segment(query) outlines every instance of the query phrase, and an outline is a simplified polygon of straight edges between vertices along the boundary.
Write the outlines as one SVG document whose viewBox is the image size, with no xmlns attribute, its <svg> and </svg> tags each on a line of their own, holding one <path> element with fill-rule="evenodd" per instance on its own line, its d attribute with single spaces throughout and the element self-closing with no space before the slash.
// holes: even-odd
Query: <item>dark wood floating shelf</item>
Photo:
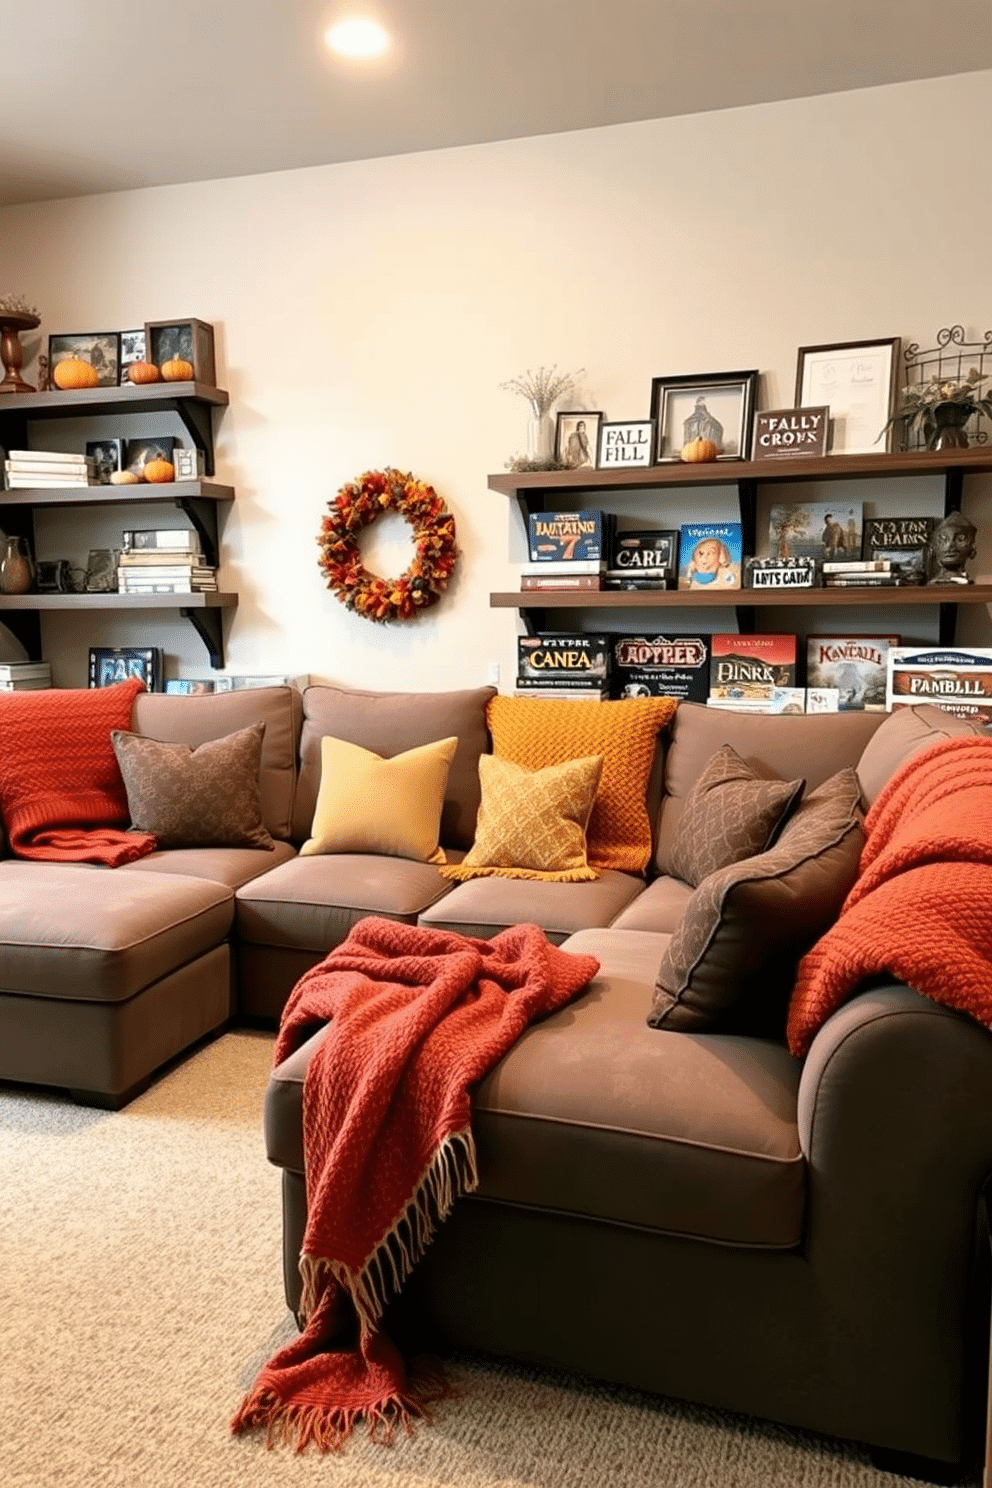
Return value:
<svg viewBox="0 0 992 1488">
<path fill-rule="evenodd" d="M 801 590 L 725 590 L 719 596 L 697 591 L 665 591 L 661 593 L 638 591 L 539 591 L 490 593 L 490 607 L 526 610 L 578 609 L 703 608 L 733 607 L 863 607 L 908 605 L 975 604 L 992 604 L 992 584 L 974 584 L 966 586 L 853 586 L 841 588 L 813 588 Z"/>
<path fill-rule="evenodd" d="M 221 502 L 235 500 L 235 487 L 207 481 L 197 480 L 155 483 L 145 482 L 129 485 L 98 485 L 34 488 L 19 488 L 0 491 L 0 506 L 27 505 L 34 507 L 61 506 L 103 506 L 108 505 L 159 504 L 193 498 Z"/>
<path fill-rule="evenodd" d="M 588 469 L 557 471 L 496 473 L 488 477 L 489 488 L 509 496 L 524 496 L 527 492 L 564 493 L 597 490 L 629 490 L 667 486 L 704 486 L 750 482 L 761 484 L 840 479 L 933 475 L 992 473 L 992 444 L 963 450 L 886 453 L 867 455 L 835 455 L 762 461 L 727 460 L 696 464 L 673 462 L 635 469 Z"/>
<path fill-rule="evenodd" d="M 193 400 L 215 406 L 226 406 L 229 402 L 229 392 L 212 385 L 193 381 L 183 382 L 162 382 L 148 384 L 61 390 L 10 395 L 0 406 L 1 413 L 16 413 L 30 418 L 71 417 L 117 412 L 147 412 L 168 409 L 178 403 Z"/>
<path fill-rule="evenodd" d="M 10 613 L 11 629 L 23 639 L 31 653 L 40 655 L 36 630 L 39 611 L 122 610 L 174 610 L 191 623 L 205 645 L 213 668 L 220 669 L 224 664 L 222 611 L 237 607 L 238 594 L 216 591 L 195 593 L 168 593 L 141 595 L 110 593 L 61 594 L 35 593 L 13 596 L 0 596 L 0 615 Z"/>
</svg>

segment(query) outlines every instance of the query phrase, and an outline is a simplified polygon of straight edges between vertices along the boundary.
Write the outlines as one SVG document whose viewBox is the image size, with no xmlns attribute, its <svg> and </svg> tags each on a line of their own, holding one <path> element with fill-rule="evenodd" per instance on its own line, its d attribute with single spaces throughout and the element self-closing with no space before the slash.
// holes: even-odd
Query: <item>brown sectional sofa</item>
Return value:
<svg viewBox="0 0 992 1488">
<path fill-rule="evenodd" d="M 431 1330 L 440 1346 L 470 1347 L 585 1373 L 865 1442 L 889 1465 L 909 1454 L 933 1474 L 953 1467 L 968 1449 L 988 1346 L 988 1245 L 982 1193 L 992 1167 L 992 1037 L 975 1023 L 885 979 L 858 992 L 821 1028 L 805 1061 L 792 1058 L 781 1036 L 649 1028 L 647 1021 L 660 959 L 693 894 L 669 872 L 680 813 L 707 760 L 726 741 L 764 773 L 789 778 L 800 770 L 810 790 L 845 766 L 857 769 L 867 805 L 905 754 L 962 727 L 934 709 L 906 710 L 898 724 L 874 714 L 768 719 L 683 705 L 659 747 L 660 794 L 653 865 L 647 875 L 606 871 L 596 882 L 557 884 L 489 878 L 451 885 L 433 865 L 368 854 L 299 857 L 317 799 L 321 735 L 332 734 L 389 756 L 453 733 L 459 738 L 441 825 L 449 861 L 470 847 L 479 799 L 478 755 L 488 747 L 484 709 L 492 688 L 440 694 L 382 694 L 321 687 L 184 698 L 143 695 L 135 706 L 134 731 L 192 745 L 264 720 L 261 805 L 275 848 L 171 848 L 115 870 L 0 859 L 0 1079 L 67 1086 L 84 1098 L 119 1106 L 168 1059 L 235 1017 L 275 1021 L 294 982 L 369 913 L 486 937 L 519 920 L 538 921 L 555 942 L 596 955 L 602 967 L 586 993 L 530 1030 L 475 1092 L 480 1190 L 458 1203 L 394 1308 L 396 1329 Z M 295 1311 L 300 1287 L 296 1263 L 305 1222 L 301 1115 L 303 1078 L 320 1030 L 274 1072 L 266 1103 L 266 1151 L 283 1172 L 285 1297 Z"/>
</svg>

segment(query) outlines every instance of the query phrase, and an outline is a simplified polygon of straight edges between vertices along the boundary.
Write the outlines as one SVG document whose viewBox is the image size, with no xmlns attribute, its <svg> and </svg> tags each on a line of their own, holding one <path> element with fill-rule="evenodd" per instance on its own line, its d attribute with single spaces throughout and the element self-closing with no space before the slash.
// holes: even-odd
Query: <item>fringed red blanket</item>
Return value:
<svg viewBox="0 0 992 1488">
<path fill-rule="evenodd" d="M 860 874 L 836 922 L 802 960 L 790 1004 L 787 1033 L 790 1051 L 804 1056 L 818 1028 L 864 979 L 885 971 L 933 1000 L 967 1013 L 992 1028 L 992 737 L 964 736 L 945 741 L 909 760 L 891 779 L 867 815 Z"/>
<path fill-rule="evenodd" d="M 137 859 L 155 850 L 155 837 L 128 831 L 129 811 L 125 787 L 110 738 L 112 729 L 130 729 L 133 700 L 145 687 L 139 678 L 103 689 L 50 689 L 0 695 L 0 812 L 14 855 L 24 858 L 68 862 L 90 862 L 112 867 Z"/>
<path fill-rule="evenodd" d="M 268 1439 L 337 1450 L 363 1417 L 371 1435 L 388 1439 L 399 1423 L 408 1429 L 443 1390 L 436 1376 L 411 1373 L 380 1327 L 385 1304 L 394 1296 L 458 1197 L 478 1185 L 470 1120 L 470 1089 L 494 1066 L 533 1021 L 571 1000 L 599 970 L 596 959 L 559 950 L 535 924 L 518 925 L 486 941 L 368 916 L 355 927 L 344 942 L 296 985 L 284 1012 L 274 1055 L 277 1065 L 326 1019 L 330 1026 L 310 1061 L 304 1085 L 304 1148 L 308 1217 L 301 1259 L 305 1331 L 266 1364 L 233 1421 L 232 1430 L 266 1427 Z"/>
</svg>

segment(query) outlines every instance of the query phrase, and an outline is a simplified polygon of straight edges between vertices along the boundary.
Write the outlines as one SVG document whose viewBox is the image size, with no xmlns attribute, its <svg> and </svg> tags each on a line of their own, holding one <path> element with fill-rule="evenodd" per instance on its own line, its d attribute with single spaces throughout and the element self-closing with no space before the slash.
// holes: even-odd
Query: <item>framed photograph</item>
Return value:
<svg viewBox="0 0 992 1488">
<path fill-rule="evenodd" d="M 595 468 L 598 448 L 599 431 L 603 413 L 580 410 L 571 410 L 557 413 L 555 452 L 557 462 L 566 468 L 574 469 L 586 467 Z"/>
<path fill-rule="evenodd" d="M 651 415 L 656 424 L 655 463 L 676 462 L 685 444 L 701 437 L 716 444 L 718 460 L 739 460 L 749 458 L 753 410 L 758 371 L 750 370 L 693 376 L 657 377 L 652 380 Z"/>
<path fill-rule="evenodd" d="M 148 691 L 157 691 L 161 673 L 162 651 L 157 647 L 90 647 L 89 652 L 89 688 L 110 686 L 137 677 L 143 680 Z"/>
<path fill-rule="evenodd" d="M 176 481 L 189 481 L 201 479 L 205 471 L 202 452 L 197 449 L 176 448 L 173 452 L 173 461 Z"/>
<path fill-rule="evenodd" d="M 212 325 L 196 319 L 174 322 L 145 322 L 145 358 L 159 367 L 170 358 L 179 357 L 191 363 L 194 369 L 193 380 L 215 386 L 214 338 Z"/>
<path fill-rule="evenodd" d="M 144 479 L 144 467 L 148 461 L 156 459 L 172 461 L 176 440 L 174 436 L 156 436 L 152 437 L 126 439 L 124 450 L 124 468 L 133 472 L 140 479 Z"/>
<path fill-rule="evenodd" d="M 117 571 L 119 556 L 119 549 L 100 549 L 89 550 L 83 590 L 88 593 L 113 593 L 118 591 L 118 576 Z"/>
<path fill-rule="evenodd" d="M 598 464 L 599 468 L 636 468 L 652 465 L 654 457 L 655 425 L 653 420 L 637 420 L 633 421 L 609 421 L 601 423 L 600 430 Z"/>
<path fill-rule="evenodd" d="M 131 363 L 145 361 L 145 332 L 144 327 L 120 332 L 120 364 L 119 381 L 121 385 L 130 385 L 128 374 L 128 369 Z"/>
<path fill-rule="evenodd" d="M 124 469 L 124 440 L 117 438 L 90 441 L 85 444 L 85 454 L 92 459 L 92 484 L 110 484 L 110 474 Z"/>
<path fill-rule="evenodd" d="M 49 364 L 48 375 L 50 381 L 58 363 L 69 358 L 76 358 L 92 365 L 98 373 L 98 386 L 117 386 L 119 382 L 120 352 L 120 332 L 114 331 L 98 333 L 77 333 L 50 335 L 48 345 Z"/>
<path fill-rule="evenodd" d="M 864 454 L 891 450 L 893 430 L 883 431 L 894 410 L 900 343 L 899 337 L 802 347 L 798 349 L 795 401 L 797 407 L 828 405 L 830 412 L 830 454 Z"/>
</svg>

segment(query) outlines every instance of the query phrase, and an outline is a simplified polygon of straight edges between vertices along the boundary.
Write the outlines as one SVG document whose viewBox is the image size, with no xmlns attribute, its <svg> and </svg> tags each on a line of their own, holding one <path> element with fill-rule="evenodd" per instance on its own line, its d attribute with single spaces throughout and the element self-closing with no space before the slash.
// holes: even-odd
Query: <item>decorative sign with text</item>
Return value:
<svg viewBox="0 0 992 1488">
<path fill-rule="evenodd" d="M 655 420 L 605 422 L 601 425 L 598 462 L 598 468 L 639 467 L 650 466 L 652 462 Z"/>
<path fill-rule="evenodd" d="M 755 414 L 751 456 L 753 461 L 798 456 L 824 456 L 827 451 L 829 424 L 829 406 L 820 406 L 764 411 Z"/>
</svg>

